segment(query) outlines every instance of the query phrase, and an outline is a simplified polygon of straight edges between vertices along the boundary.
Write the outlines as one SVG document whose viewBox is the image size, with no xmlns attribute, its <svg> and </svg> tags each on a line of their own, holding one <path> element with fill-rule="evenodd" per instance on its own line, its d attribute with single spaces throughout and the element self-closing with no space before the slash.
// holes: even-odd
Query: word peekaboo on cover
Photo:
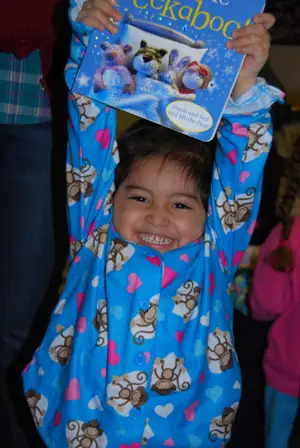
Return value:
<svg viewBox="0 0 300 448">
<path fill-rule="evenodd" d="M 73 87 L 74 92 L 128 112 L 204 141 L 210 141 L 214 136 L 218 125 L 242 64 L 244 56 L 226 48 L 226 43 L 235 29 L 250 23 L 252 17 L 264 9 L 265 0 L 187 0 L 183 1 L 171 0 L 119 0 L 118 7 L 123 17 L 118 34 L 113 36 L 106 32 L 94 31 Z M 84 111 L 85 119 L 93 119 L 87 116 L 93 110 Z"/>
<path fill-rule="evenodd" d="M 217 32 L 221 31 L 226 39 L 230 39 L 233 31 L 236 29 L 249 24 L 252 21 L 248 18 L 245 23 L 241 23 L 233 19 L 225 21 L 225 19 L 220 15 L 211 16 L 210 12 L 203 10 L 203 4 L 204 0 L 200 0 L 181 2 L 174 0 L 132 0 L 133 5 L 140 10 L 151 8 L 159 12 L 160 16 L 174 21 L 183 20 L 187 22 L 188 26 L 192 27 L 199 31 L 203 30 L 209 27 L 212 31 Z M 232 0 L 209 0 L 213 3 L 223 6 L 229 6 L 231 1 Z M 118 8 L 121 5 L 117 4 Z"/>
</svg>

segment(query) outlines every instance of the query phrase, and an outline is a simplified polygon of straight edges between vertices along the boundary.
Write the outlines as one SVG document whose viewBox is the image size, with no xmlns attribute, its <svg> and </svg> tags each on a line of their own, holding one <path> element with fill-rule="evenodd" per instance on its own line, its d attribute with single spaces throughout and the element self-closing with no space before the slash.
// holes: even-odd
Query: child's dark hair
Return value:
<svg viewBox="0 0 300 448">
<path fill-rule="evenodd" d="M 280 246 L 267 256 L 265 261 L 271 265 L 276 270 L 282 272 L 287 272 L 293 270 L 295 262 L 295 256 L 293 250 L 283 244 L 289 239 L 293 224 L 293 210 L 296 198 L 300 195 L 300 137 L 296 143 L 294 150 L 289 163 L 288 176 L 289 176 L 286 190 L 278 209 L 279 218 L 282 224 L 282 240 Z"/>
<path fill-rule="evenodd" d="M 207 143 L 203 143 L 197 140 L 164 127 L 142 120 L 140 120 L 122 135 L 118 142 L 120 157 L 120 162 L 116 169 L 115 176 L 116 189 L 124 181 L 129 174 L 134 163 L 156 156 L 162 157 L 164 163 L 168 161 L 173 161 L 177 162 L 186 178 L 195 180 L 200 197 L 206 210 L 210 191 L 210 185 L 212 174 L 212 167 L 214 155 L 214 142 Z"/>
</svg>

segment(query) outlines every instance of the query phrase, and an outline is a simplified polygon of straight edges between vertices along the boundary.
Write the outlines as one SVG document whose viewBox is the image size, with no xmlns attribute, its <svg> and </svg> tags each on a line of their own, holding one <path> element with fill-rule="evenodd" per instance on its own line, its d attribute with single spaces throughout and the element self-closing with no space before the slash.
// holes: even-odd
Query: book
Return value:
<svg viewBox="0 0 300 448">
<path fill-rule="evenodd" d="M 118 25 L 118 33 L 114 35 L 94 30 L 73 87 L 73 91 L 77 93 L 162 125 L 204 141 L 210 141 L 214 136 L 245 56 L 227 48 L 225 43 L 231 38 L 233 31 L 251 23 L 253 17 L 264 9 L 266 0 L 118 0 L 117 7 L 122 15 L 122 20 Z"/>
</svg>

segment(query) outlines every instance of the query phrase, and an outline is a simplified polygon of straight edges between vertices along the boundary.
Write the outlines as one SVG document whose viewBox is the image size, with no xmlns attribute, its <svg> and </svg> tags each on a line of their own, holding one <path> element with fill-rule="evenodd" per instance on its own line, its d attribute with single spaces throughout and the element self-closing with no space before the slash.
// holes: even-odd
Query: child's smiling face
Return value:
<svg viewBox="0 0 300 448">
<path fill-rule="evenodd" d="M 188 179 L 176 161 L 168 161 L 164 163 L 162 157 L 155 156 L 135 163 L 127 177 L 120 185 L 115 195 L 114 202 L 114 214 L 113 219 L 116 229 L 123 238 L 137 244 L 148 246 L 162 253 L 187 245 L 202 236 L 206 218 L 206 212 L 204 208 L 194 179 Z"/>
</svg>

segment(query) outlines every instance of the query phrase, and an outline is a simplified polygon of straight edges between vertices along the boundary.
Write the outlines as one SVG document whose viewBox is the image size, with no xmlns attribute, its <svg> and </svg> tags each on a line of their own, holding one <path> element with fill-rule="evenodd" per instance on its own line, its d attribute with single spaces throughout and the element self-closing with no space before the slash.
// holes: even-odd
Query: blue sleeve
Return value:
<svg viewBox="0 0 300 448">
<path fill-rule="evenodd" d="M 206 239 L 210 240 L 217 250 L 222 268 L 226 272 L 233 274 L 242 258 L 251 238 L 255 225 L 260 203 L 264 167 L 272 142 L 272 127 L 270 109 L 272 103 L 282 98 L 283 94 L 277 89 L 268 86 L 263 80 L 259 79 L 257 84 L 236 102 L 230 101 L 225 112 L 218 134 L 218 142 L 213 173 L 206 231 Z"/>
<path fill-rule="evenodd" d="M 79 67 L 86 50 L 92 30 L 84 25 L 75 21 L 82 5 L 82 0 L 71 0 L 69 14 L 73 32 L 70 55 L 65 74 L 67 84 L 70 91 L 69 100 L 69 112 L 68 141 L 66 174 L 67 188 L 68 216 L 71 250 L 71 254 L 74 258 L 76 253 L 85 242 L 89 235 L 97 228 L 108 223 L 112 217 L 110 209 L 114 184 L 114 171 L 119 158 L 115 141 L 116 115 L 114 110 L 98 102 L 72 92 L 72 86 L 76 77 Z"/>
</svg>

